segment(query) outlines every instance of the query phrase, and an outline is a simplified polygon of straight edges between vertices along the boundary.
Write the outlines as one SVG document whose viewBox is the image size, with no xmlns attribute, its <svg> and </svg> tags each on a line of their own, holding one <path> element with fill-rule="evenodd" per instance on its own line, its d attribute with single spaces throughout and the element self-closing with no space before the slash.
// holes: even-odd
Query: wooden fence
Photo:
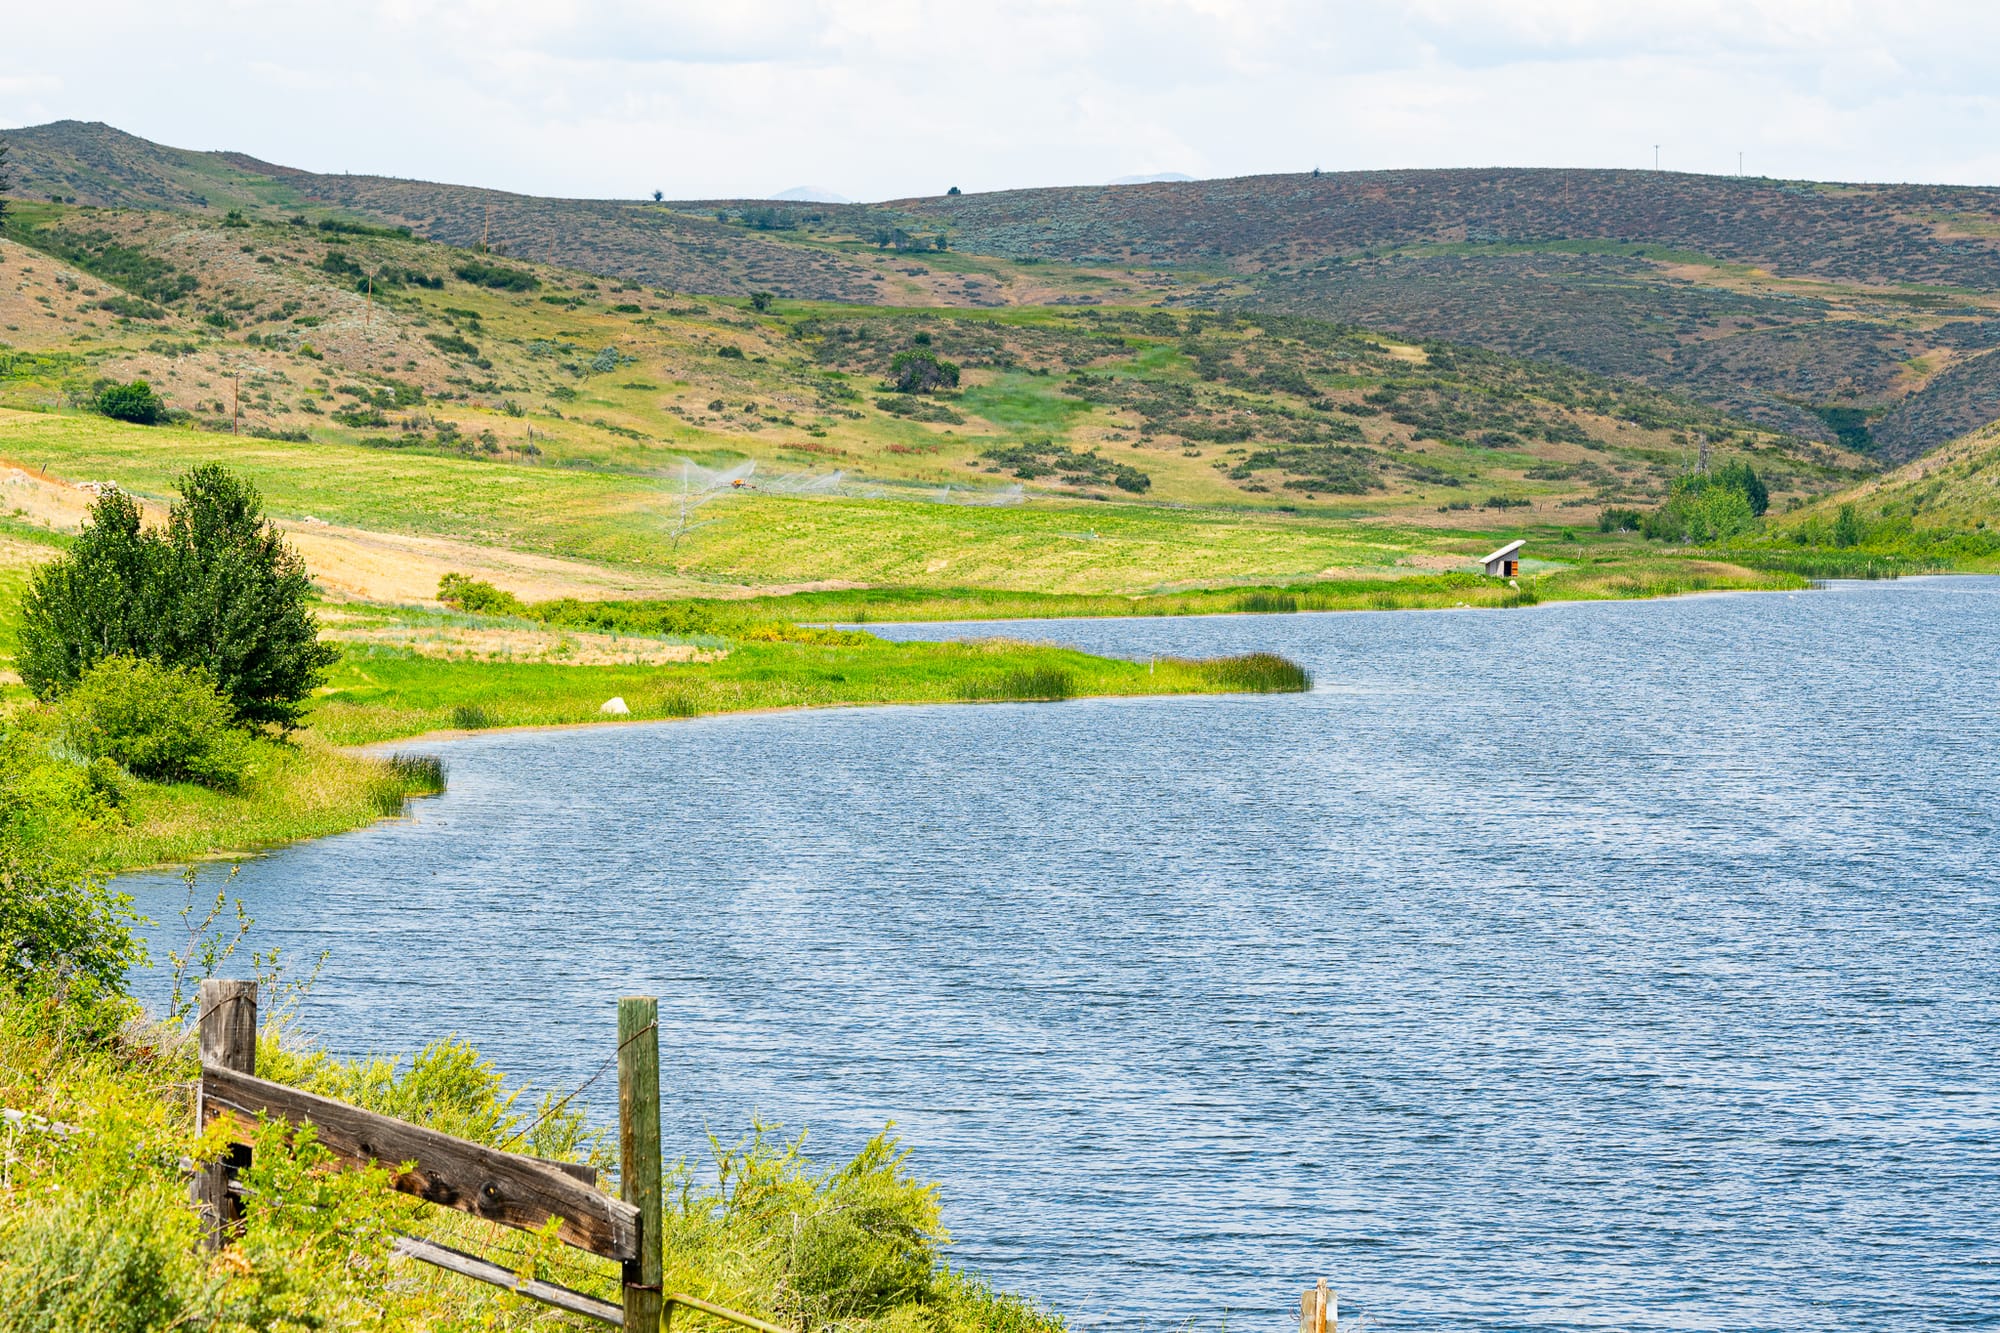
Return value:
<svg viewBox="0 0 2000 1333">
<path fill-rule="evenodd" d="M 217 1162 L 192 1164 L 192 1200 L 205 1216 L 205 1244 L 218 1250 L 240 1231 L 247 1201 L 236 1177 L 250 1162 L 250 1137 L 261 1119 L 314 1126 L 320 1145 L 353 1164 L 390 1166 L 389 1188 L 508 1227 L 531 1230 L 556 1222 L 555 1236 L 568 1245 L 622 1264 L 623 1306 L 547 1282 L 520 1279 L 506 1267 L 422 1238 L 403 1236 L 395 1242 L 396 1253 L 628 1331 L 659 1333 L 679 1306 L 765 1333 L 793 1333 L 780 1326 L 683 1293 L 663 1293 L 657 1001 L 647 997 L 621 998 L 618 1011 L 620 1198 L 599 1191 L 594 1169 L 510 1153 L 256 1077 L 257 990 L 254 981 L 208 980 L 197 990 L 201 1071 L 196 1100 L 198 1126 L 224 1122 L 234 1133 L 228 1152 Z"/>
</svg>

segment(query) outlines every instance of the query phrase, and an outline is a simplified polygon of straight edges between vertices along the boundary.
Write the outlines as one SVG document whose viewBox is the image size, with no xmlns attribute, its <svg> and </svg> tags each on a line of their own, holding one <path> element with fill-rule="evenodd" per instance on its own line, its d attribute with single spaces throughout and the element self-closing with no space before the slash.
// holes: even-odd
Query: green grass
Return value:
<svg viewBox="0 0 2000 1333">
<path fill-rule="evenodd" d="M 798 498 L 752 493 L 725 496 L 700 512 L 713 522 L 674 547 L 670 535 L 673 484 L 668 478 L 451 458 L 323 443 L 304 445 L 165 428 L 131 427 L 93 417 L 0 411 L 0 456 L 76 478 L 113 476 L 138 493 L 165 499 L 177 474 L 196 461 L 220 461 L 254 480 L 279 518 L 313 517 L 374 530 L 439 536 L 615 565 L 674 568 L 691 577 L 719 582 L 800 582 L 826 579 L 1081 592 L 1139 591 L 1165 585 L 1307 576 L 1330 566 L 1384 566 L 1454 535 L 1270 513 L 1069 500 L 1002 506 L 927 503 L 915 500 Z"/>
<path fill-rule="evenodd" d="M 739 642 L 720 661 L 659 666 L 574 666 L 438 659 L 390 649 L 351 650 L 309 715 L 314 733 L 336 744 L 360 744 L 450 729 L 605 722 L 600 706 L 613 696 L 625 699 L 633 721 L 762 710 L 853 705 L 1228 692 L 1253 688 L 1240 666 L 1177 659 L 1148 664 L 1102 658 L 1065 648 L 998 640 L 969 643 L 892 643 L 857 634 L 832 644 Z"/>
<path fill-rule="evenodd" d="M 341 751 L 309 732 L 285 741 L 254 741 L 251 774 L 236 792 L 223 792 L 190 783 L 157 783 L 129 780 L 124 784 L 121 821 L 96 833 L 86 851 L 91 865 L 112 872 L 157 865 L 185 864 L 223 855 L 237 855 L 349 830 L 402 812 L 409 797 L 437 794 L 444 780 L 434 763 L 400 755 L 387 760 Z"/>
<path fill-rule="evenodd" d="M 1066 433 L 1077 420 L 1091 412 L 1089 404 L 1060 394 L 1063 378 L 1007 372 L 988 384 L 966 388 L 961 397 L 962 408 L 986 419 L 1005 432 L 1020 434 L 1042 433 L 1051 435 Z"/>
</svg>

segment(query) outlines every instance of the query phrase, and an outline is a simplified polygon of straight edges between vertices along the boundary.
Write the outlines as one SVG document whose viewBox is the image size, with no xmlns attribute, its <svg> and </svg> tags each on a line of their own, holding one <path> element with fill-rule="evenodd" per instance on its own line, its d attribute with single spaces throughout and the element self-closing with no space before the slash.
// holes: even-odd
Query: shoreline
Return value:
<svg viewBox="0 0 2000 1333">
<path fill-rule="evenodd" d="M 1602 597 L 1557 599 L 1513 606 L 1480 605 L 1328 608 L 1282 612 L 1220 611 L 1167 615 L 1079 616 L 977 620 L 925 620 L 845 622 L 823 626 L 874 634 L 874 628 L 905 625 L 1003 625 L 1264 619 L 1372 614 L 1397 615 L 1524 612 L 1616 602 L 1645 603 L 1717 597 L 1796 595 L 1825 589 L 1807 588 L 1733 588 L 1690 590 L 1635 598 Z M 762 706 L 675 717 L 605 716 L 599 719 L 544 723 L 526 723 L 467 729 L 444 728 L 334 748 L 361 757 L 382 758 L 404 745 L 460 741 L 477 736 L 596 729 L 619 725 L 693 722 L 718 718 L 798 712 L 899 707 L 970 706 L 999 702 L 1056 704 L 1108 698 L 1151 699 L 1177 697 L 1179 692 L 1151 694 L 1082 694 L 1059 700 L 878 700 Z M 893 643 L 980 642 L 978 638 L 961 639 L 884 639 Z M 1051 639 L 1022 642 L 1085 651 L 1070 644 Z M 1243 692 L 1217 691 L 1217 695 Z"/>
</svg>

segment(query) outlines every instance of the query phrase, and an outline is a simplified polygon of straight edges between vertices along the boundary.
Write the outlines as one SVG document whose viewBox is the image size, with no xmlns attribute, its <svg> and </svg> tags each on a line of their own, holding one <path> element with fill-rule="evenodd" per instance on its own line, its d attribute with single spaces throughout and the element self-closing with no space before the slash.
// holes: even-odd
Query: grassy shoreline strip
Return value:
<svg viewBox="0 0 2000 1333">
<path fill-rule="evenodd" d="M 1099 657 L 1070 648 L 1002 640 L 967 643 L 892 643 L 854 634 L 860 642 L 832 644 L 740 643 L 719 661 L 668 665 L 574 667 L 542 662 L 517 663 L 424 657 L 401 649 L 368 649 L 347 654 L 310 714 L 314 732 L 334 745 L 365 745 L 437 732 L 606 722 L 601 706 L 613 697 L 623 698 L 633 721 L 816 707 L 1304 690 L 1311 678 L 1299 667 L 1269 654 L 1208 660 L 1164 658 L 1146 663 Z"/>
</svg>

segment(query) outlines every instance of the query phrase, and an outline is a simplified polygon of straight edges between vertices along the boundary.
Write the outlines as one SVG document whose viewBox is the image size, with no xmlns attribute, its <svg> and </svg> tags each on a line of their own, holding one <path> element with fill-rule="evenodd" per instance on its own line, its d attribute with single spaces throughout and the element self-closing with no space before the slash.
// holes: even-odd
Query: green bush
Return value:
<svg viewBox="0 0 2000 1333">
<path fill-rule="evenodd" d="M 107 887 L 100 878 L 59 855 L 0 837 L 0 986 L 17 994 L 50 998 L 93 1026 L 112 1027 L 120 1013 L 125 973 L 144 953 L 131 934 L 130 898 Z"/>
<path fill-rule="evenodd" d="M 488 583 L 454 572 L 447 572 L 439 580 L 438 600 L 448 606 L 473 614 L 525 615 L 529 609 L 515 596 Z"/>
<path fill-rule="evenodd" d="M 475 259 L 459 264 L 454 271 L 461 280 L 493 289 L 522 292 L 538 289 L 541 285 L 540 280 L 527 271 Z"/>
<path fill-rule="evenodd" d="M 204 666 L 170 667 L 138 657 L 116 656 L 97 662 L 63 698 L 61 708 L 65 736 L 74 748 L 91 759 L 111 759 L 136 776 L 160 781 L 192 781 L 226 790 L 236 788 L 244 775 L 247 759 L 243 735 L 234 727 L 234 708 Z"/>
<path fill-rule="evenodd" d="M 166 420 L 167 406 L 143 378 L 127 384 L 106 384 L 98 390 L 93 401 L 94 410 L 109 418 L 135 424 L 154 425 Z"/>
<path fill-rule="evenodd" d="M 256 488 L 215 464 L 202 464 L 178 479 L 182 498 L 171 507 L 165 528 L 141 531 L 138 506 L 120 491 L 99 497 L 88 524 L 66 555 L 41 567 L 21 601 L 16 669 L 38 698 L 55 698 L 74 686 L 92 666 L 111 656 L 143 657 L 171 666 L 203 666 L 230 700 L 240 721 L 290 726 L 339 653 L 317 639 L 317 623 L 306 605 L 311 586 L 302 559 L 264 519 Z"/>
<path fill-rule="evenodd" d="M 155 1330 L 188 1327 L 207 1311 L 217 1285 L 203 1278 L 196 1255 L 194 1213 L 155 1181 L 136 1190 L 112 1189 L 59 1196 L 41 1208 L 29 1208 L 3 1232 L 9 1253 L 0 1267 L 0 1328 L 21 1333 L 151 1333 Z"/>
<path fill-rule="evenodd" d="M 1698 544 L 1722 543 L 1752 530 L 1757 522 L 1752 497 L 1738 484 L 1726 480 L 1719 474 L 1693 474 L 1677 479 L 1667 502 L 1644 516 L 1640 529 L 1647 538 Z"/>
</svg>

